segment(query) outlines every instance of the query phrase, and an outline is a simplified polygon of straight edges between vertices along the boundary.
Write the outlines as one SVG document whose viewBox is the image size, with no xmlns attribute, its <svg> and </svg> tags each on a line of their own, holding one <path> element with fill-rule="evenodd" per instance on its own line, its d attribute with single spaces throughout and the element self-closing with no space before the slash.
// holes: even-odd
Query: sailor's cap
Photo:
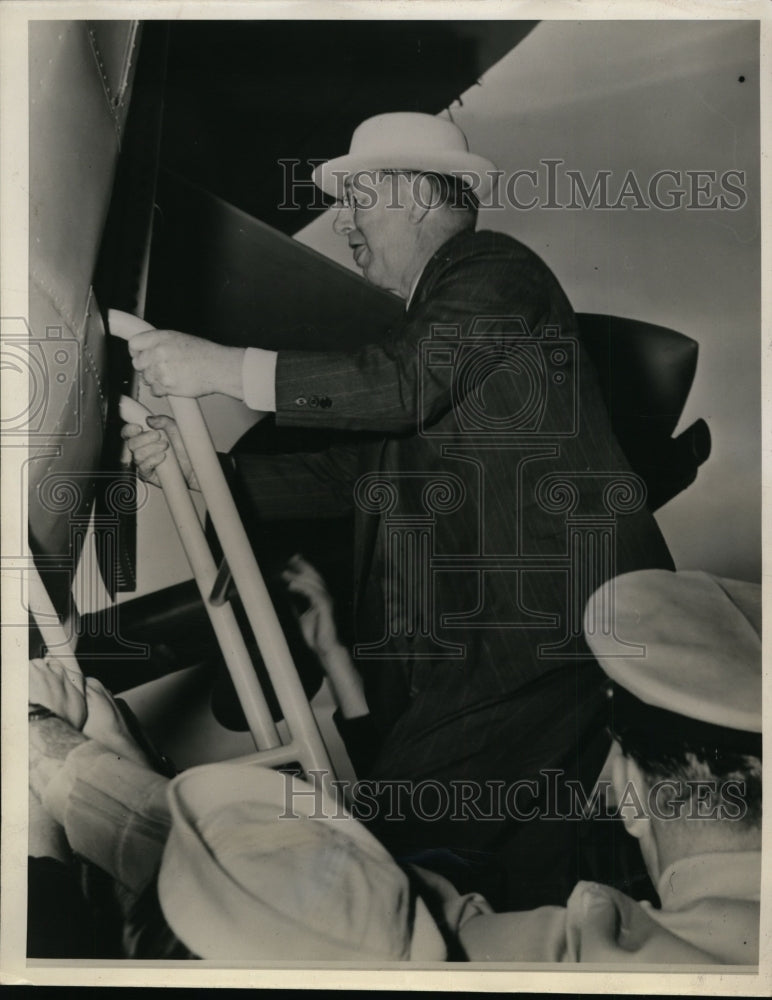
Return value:
<svg viewBox="0 0 772 1000">
<path fill-rule="evenodd" d="M 439 961 L 445 958 L 445 944 L 424 903 L 412 893 L 407 877 L 385 849 L 327 788 L 247 762 L 210 764 L 185 771 L 170 783 L 168 794 L 172 823 L 158 878 L 158 898 L 167 923 L 182 942 L 200 958 L 243 961 L 395 961 L 412 959 Z"/>
<path fill-rule="evenodd" d="M 585 636 L 590 649 L 610 679 L 645 705 L 717 727 L 760 734 L 762 725 L 761 616 L 761 587 L 757 584 L 721 578 L 699 571 L 643 570 L 610 579 L 594 593 L 587 604 L 584 617 Z"/>
</svg>

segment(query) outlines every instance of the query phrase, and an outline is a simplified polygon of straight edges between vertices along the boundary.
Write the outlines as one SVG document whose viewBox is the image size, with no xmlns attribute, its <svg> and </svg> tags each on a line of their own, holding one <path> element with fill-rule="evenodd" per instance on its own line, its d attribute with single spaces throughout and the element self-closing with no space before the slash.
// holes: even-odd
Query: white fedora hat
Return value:
<svg viewBox="0 0 772 1000">
<path fill-rule="evenodd" d="M 481 203 L 488 201 L 499 173 L 490 160 L 469 152 L 467 140 L 460 128 L 449 120 L 427 114 L 411 112 L 396 112 L 377 115 L 362 122 L 353 133 L 349 153 L 319 165 L 313 171 L 312 180 L 326 193 L 336 197 L 342 197 L 344 180 L 357 172 L 384 169 L 397 169 L 432 172 L 465 178 Z"/>
</svg>

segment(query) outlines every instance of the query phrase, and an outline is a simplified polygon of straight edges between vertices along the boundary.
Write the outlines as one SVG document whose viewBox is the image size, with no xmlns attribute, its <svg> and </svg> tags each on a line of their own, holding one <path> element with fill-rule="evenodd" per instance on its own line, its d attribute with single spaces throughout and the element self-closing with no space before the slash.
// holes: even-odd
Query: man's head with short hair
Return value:
<svg viewBox="0 0 772 1000">
<path fill-rule="evenodd" d="M 755 752 L 750 740 L 747 746 L 728 747 L 719 732 L 711 736 L 711 727 L 692 726 L 687 734 L 679 730 L 672 713 L 651 711 L 646 726 L 619 720 L 611 729 L 612 736 L 619 745 L 622 755 L 634 761 L 649 788 L 661 786 L 664 792 L 673 792 L 664 797 L 660 807 L 666 817 L 678 815 L 696 820 L 727 819 L 747 829 L 759 829 L 761 822 L 761 751 Z"/>
<path fill-rule="evenodd" d="M 727 748 L 716 738 L 699 739 L 696 726 L 688 735 L 681 735 L 666 712 L 647 714 L 649 726 L 633 725 L 622 722 L 610 728 L 615 744 L 611 759 L 611 780 L 627 831 L 639 840 L 643 856 L 654 883 L 670 864 L 685 857 L 716 852 L 760 849 L 761 827 L 761 756 Z"/>
<path fill-rule="evenodd" d="M 705 573 L 646 570 L 611 579 L 592 596 L 585 615 L 585 633 L 591 649 L 610 679 L 611 732 L 614 742 L 608 766 L 614 790 L 627 831 L 638 840 L 654 884 L 669 865 L 684 858 L 707 853 L 760 850 L 761 829 L 761 693 L 760 588 L 756 585 L 716 578 Z"/>
</svg>

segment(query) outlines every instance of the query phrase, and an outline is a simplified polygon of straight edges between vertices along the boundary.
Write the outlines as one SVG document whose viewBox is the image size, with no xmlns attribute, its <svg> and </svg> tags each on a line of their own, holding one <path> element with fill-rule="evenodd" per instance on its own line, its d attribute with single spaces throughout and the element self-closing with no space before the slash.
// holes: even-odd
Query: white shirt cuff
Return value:
<svg viewBox="0 0 772 1000">
<path fill-rule="evenodd" d="M 275 378 L 277 359 L 277 352 L 256 348 L 246 348 L 242 364 L 242 379 L 243 399 L 247 406 L 255 410 L 275 413 L 276 407 Z"/>
</svg>

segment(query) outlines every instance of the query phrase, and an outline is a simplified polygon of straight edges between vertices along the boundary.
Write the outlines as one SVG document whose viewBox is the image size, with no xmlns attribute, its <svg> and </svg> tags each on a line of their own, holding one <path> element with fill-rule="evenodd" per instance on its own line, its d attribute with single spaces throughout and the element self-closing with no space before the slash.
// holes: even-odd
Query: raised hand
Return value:
<svg viewBox="0 0 772 1000">
<path fill-rule="evenodd" d="M 347 650 L 339 641 L 335 624 L 333 602 L 324 580 L 315 568 L 299 555 L 295 555 L 289 561 L 282 575 L 290 592 L 308 599 L 309 605 L 306 609 L 296 612 L 304 639 L 318 657 L 330 684 L 333 696 L 345 719 L 368 715 L 368 706 L 365 698 L 362 679 Z"/>
<path fill-rule="evenodd" d="M 46 708 L 78 730 L 83 729 L 88 713 L 86 699 L 86 680 L 77 666 L 68 666 L 53 656 L 45 659 L 34 659 L 29 661 L 29 702 Z"/>
<path fill-rule="evenodd" d="M 112 696 L 97 679 L 84 677 L 78 668 L 67 665 L 54 657 L 30 660 L 29 703 L 44 706 L 74 729 L 81 732 L 84 737 L 95 740 L 118 755 L 130 759 L 139 764 L 150 766 L 148 759 L 133 739 L 122 715 Z"/>
<path fill-rule="evenodd" d="M 298 621 L 304 638 L 310 649 L 322 658 L 340 645 L 334 619 L 334 611 L 332 598 L 322 577 L 314 567 L 299 555 L 293 555 L 282 573 L 282 578 L 286 583 L 289 591 L 307 598 L 309 605 L 306 609 L 297 612 Z"/>
</svg>

